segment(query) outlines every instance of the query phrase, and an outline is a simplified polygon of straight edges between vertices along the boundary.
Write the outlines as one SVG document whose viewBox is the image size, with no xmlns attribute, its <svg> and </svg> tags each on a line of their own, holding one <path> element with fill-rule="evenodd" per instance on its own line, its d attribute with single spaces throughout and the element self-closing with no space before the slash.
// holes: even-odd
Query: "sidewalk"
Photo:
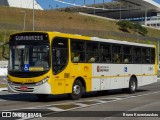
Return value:
<svg viewBox="0 0 160 120">
<path fill-rule="evenodd" d="M 7 86 L 6 88 L 0 88 L 0 91 L 7 91 L 8 90 Z"/>
</svg>

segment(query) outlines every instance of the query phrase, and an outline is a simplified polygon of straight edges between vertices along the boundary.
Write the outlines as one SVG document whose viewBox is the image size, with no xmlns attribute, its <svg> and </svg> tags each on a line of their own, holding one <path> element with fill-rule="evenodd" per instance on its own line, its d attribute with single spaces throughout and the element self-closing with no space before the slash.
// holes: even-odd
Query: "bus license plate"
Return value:
<svg viewBox="0 0 160 120">
<path fill-rule="evenodd" d="M 22 91 L 27 91 L 28 89 L 28 87 L 26 86 L 21 86 L 20 89 Z"/>
</svg>

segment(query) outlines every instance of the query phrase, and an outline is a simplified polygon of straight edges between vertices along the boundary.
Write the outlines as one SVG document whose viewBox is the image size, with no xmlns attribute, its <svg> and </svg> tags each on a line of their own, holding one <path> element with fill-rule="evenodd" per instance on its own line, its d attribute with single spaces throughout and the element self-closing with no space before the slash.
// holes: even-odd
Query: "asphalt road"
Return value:
<svg viewBox="0 0 160 120">
<path fill-rule="evenodd" d="M 160 119 L 160 81 L 159 79 L 158 82 L 147 86 L 141 87 L 138 90 L 135 94 L 130 94 L 123 92 L 120 90 L 113 90 L 108 93 L 98 94 L 100 93 L 94 92 L 83 95 L 83 98 L 77 101 L 69 100 L 67 96 L 66 95 L 50 96 L 49 96 L 47 100 L 41 100 L 37 99 L 35 95 L 27 94 L 15 94 L 9 93 L 6 91 L 1 91 L 0 94 L 0 111 L 4 112 L 16 112 L 31 113 L 40 113 L 37 115 L 42 115 L 42 118 L 32 118 L 32 115 L 31 118 L 33 119 L 42 120 L 46 119 L 47 120 L 55 119 L 56 120 L 67 120 L 65 119 L 74 120 L 80 120 L 84 119 L 89 120 L 110 120 L 114 119 L 123 120 L 130 120 L 134 119 L 143 120 L 149 119 L 148 120 L 154 119 L 152 120 Z M 17 118 L 15 114 L 14 116 L 16 118 L 12 118 L 8 117 L 7 119 L 21 119 L 20 115 Z M 153 117 L 143 117 L 147 115 L 152 114 Z M 140 116 L 144 116 L 142 117 L 134 117 L 138 115 Z M 158 115 L 159 117 L 154 117 Z M 28 119 L 30 118 L 25 118 Z"/>
</svg>

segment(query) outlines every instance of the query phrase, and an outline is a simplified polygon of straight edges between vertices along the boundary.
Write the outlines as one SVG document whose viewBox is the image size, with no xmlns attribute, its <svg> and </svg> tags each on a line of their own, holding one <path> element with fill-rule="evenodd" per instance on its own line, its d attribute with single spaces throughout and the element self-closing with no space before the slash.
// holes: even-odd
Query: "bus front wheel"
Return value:
<svg viewBox="0 0 160 120">
<path fill-rule="evenodd" d="M 81 98 L 82 94 L 82 84 L 79 80 L 75 80 L 72 87 L 72 93 L 70 94 L 69 95 L 70 98 L 74 100 L 77 100 Z"/>
<path fill-rule="evenodd" d="M 135 93 L 137 89 L 137 85 L 136 78 L 135 77 L 131 77 L 129 84 L 129 90 L 128 88 L 129 93 Z"/>
</svg>

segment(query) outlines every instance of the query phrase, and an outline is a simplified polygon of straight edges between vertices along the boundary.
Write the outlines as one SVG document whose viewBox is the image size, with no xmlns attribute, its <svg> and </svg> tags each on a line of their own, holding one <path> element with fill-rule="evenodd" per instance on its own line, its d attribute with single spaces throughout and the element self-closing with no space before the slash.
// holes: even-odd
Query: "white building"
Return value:
<svg viewBox="0 0 160 120">
<path fill-rule="evenodd" d="M 6 6 L 13 7 L 22 8 L 33 9 L 33 0 L 0 0 L 0 6 Z M 37 0 L 34 0 L 34 9 L 44 10 L 43 9 L 36 1 Z"/>
</svg>

